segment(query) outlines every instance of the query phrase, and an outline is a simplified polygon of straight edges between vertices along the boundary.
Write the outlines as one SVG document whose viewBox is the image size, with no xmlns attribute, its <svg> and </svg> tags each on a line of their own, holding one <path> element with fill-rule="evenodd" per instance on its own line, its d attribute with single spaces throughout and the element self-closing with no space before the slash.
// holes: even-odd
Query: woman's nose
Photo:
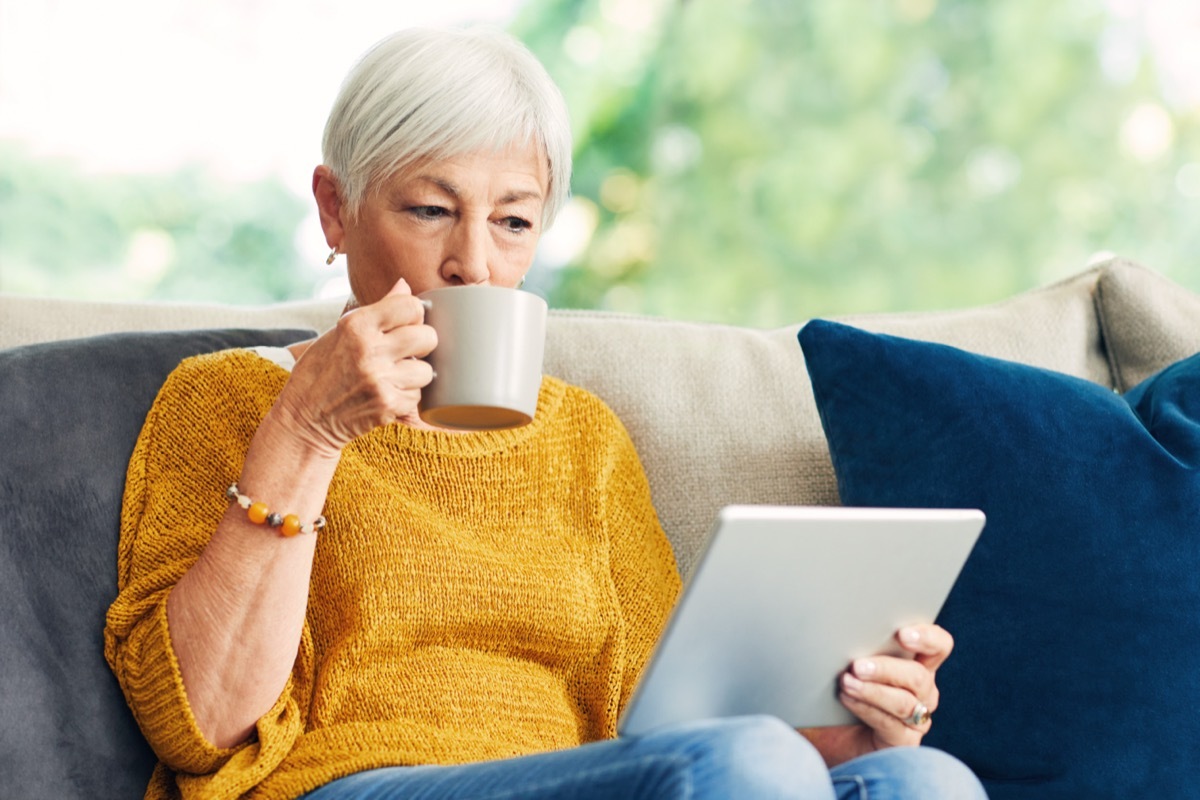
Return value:
<svg viewBox="0 0 1200 800">
<path fill-rule="evenodd" d="M 463 220 L 457 224 L 451 237 L 443 266 L 443 278 L 451 283 L 460 283 L 465 285 L 485 283 L 490 279 L 489 251 L 486 226 L 488 221 L 479 222 Z"/>
</svg>

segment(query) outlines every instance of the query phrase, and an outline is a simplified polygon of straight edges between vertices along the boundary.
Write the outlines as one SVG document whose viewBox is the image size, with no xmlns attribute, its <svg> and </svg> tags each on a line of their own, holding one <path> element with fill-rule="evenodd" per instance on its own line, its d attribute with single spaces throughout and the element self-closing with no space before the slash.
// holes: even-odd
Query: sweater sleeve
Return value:
<svg viewBox="0 0 1200 800">
<path fill-rule="evenodd" d="M 671 544 L 662 529 L 652 502 L 649 483 L 633 444 L 623 426 L 618 421 L 610 450 L 610 472 L 606 483 L 604 517 L 609 533 L 612 573 L 625 630 L 626 669 L 623 676 L 619 711 L 624 709 L 658 640 L 677 599 L 680 589 L 680 578 Z"/>
<path fill-rule="evenodd" d="M 248 443 L 275 394 L 259 387 L 284 380 L 270 374 L 271 364 L 256 364 L 249 354 L 226 353 L 186 360 L 166 381 L 149 413 L 134 450 L 127 473 L 118 551 L 118 596 L 109 608 L 104 633 L 106 658 L 143 733 L 163 765 L 177 774 L 180 785 L 192 784 L 188 796 L 236 796 L 255 784 L 283 758 L 303 729 L 300 708 L 307 681 L 303 672 L 312 643 L 306 628 L 296 668 L 277 702 L 257 723 L 256 736 L 238 747 L 221 749 L 209 742 L 198 728 L 186 695 L 168 624 L 166 608 L 170 591 L 198 558 L 225 510 L 224 489 L 238 477 Z M 246 368 L 263 370 L 253 391 L 242 390 L 237 374 Z"/>
</svg>

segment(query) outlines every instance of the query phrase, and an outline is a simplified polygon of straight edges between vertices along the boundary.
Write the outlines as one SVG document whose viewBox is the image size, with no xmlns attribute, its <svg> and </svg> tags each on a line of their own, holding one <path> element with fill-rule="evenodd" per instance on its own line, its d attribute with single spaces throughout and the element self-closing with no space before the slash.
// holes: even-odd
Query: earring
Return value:
<svg viewBox="0 0 1200 800">
<path fill-rule="evenodd" d="M 521 289 L 524 285 L 526 281 L 526 277 L 523 275 L 520 280 L 517 287 L 519 289 Z"/>
<path fill-rule="evenodd" d="M 334 246 L 328 256 L 326 260 L 326 265 L 332 265 L 339 254 L 338 246 Z"/>
</svg>

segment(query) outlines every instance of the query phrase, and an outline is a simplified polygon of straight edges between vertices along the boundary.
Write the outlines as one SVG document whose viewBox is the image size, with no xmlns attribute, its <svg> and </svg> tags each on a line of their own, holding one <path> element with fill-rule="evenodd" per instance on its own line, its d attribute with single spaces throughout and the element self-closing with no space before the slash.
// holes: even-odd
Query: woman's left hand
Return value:
<svg viewBox="0 0 1200 800">
<path fill-rule="evenodd" d="M 831 765 L 877 750 L 895 746 L 917 746 L 931 727 L 931 716 L 939 705 L 939 692 L 935 679 L 936 671 L 953 650 L 953 638 L 944 628 L 930 624 L 905 627 L 898 631 L 895 637 L 901 648 L 913 654 L 913 659 L 882 655 L 856 659 L 841 677 L 839 699 L 863 724 L 851 726 L 804 731 Z"/>
</svg>

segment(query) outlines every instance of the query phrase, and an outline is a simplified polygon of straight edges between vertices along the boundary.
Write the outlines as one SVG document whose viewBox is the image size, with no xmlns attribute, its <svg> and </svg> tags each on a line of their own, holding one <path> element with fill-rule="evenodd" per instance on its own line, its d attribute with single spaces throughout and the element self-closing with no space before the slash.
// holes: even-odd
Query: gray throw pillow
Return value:
<svg viewBox="0 0 1200 800">
<path fill-rule="evenodd" d="M 0 798 L 46 798 L 141 798 L 156 759 L 143 739 L 103 656 L 102 630 L 107 609 L 116 594 L 116 556 L 120 509 L 127 463 L 146 414 L 166 376 L 184 357 L 232 347 L 287 344 L 315 335 L 309 330 L 227 330 L 115 334 L 0 350 L 0 680 Z"/>
</svg>

